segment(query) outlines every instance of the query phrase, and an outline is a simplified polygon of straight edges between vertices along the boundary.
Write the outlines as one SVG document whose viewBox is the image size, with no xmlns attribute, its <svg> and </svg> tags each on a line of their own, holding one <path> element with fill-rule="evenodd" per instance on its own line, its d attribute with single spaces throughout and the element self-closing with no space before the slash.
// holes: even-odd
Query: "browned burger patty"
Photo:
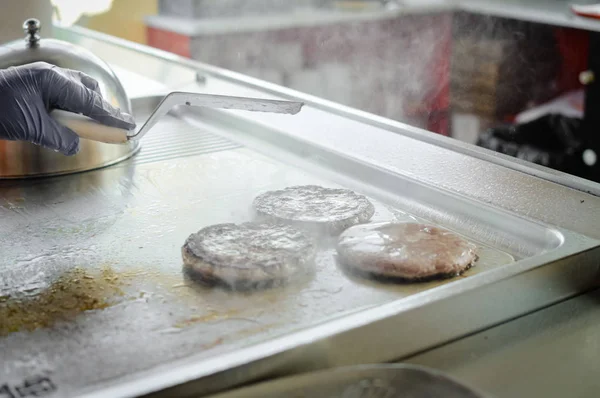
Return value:
<svg viewBox="0 0 600 398">
<path fill-rule="evenodd" d="M 309 237 L 291 226 L 246 223 L 242 224 L 221 224 L 209 226 L 189 236 L 182 248 L 182 256 L 189 275 L 208 285 L 220 285 L 236 289 L 269 287 L 287 282 L 297 275 L 311 270 L 315 254 L 314 244 Z"/>
<path fill-rule="evenodd" d="M 470 268 L 477 259 L 476 246 L 451 232 L 440 228 L 416 223 L 377 223 L 379 224 L 360 225 L 349 228 L 339 237 L 337 248 L 338 257 L 341 264 L 356 272 L 376 277 L 409 281 L 420 281 L 457 276 Z"/>
<path fill-rule="evenodd" d="M 290 223 L 299 227 L 326 231 L 333 235 L 337 235 L 348 227 L 369 221 L 375 212 L 373 204 L 364 196 L 347 189 L 338 189 L 328 188 L 312 185 L 289 187 L 282 190 L 265 192 L 254 199 L 253 207 L 258 215 L 272 221 Z"/>
</svg>

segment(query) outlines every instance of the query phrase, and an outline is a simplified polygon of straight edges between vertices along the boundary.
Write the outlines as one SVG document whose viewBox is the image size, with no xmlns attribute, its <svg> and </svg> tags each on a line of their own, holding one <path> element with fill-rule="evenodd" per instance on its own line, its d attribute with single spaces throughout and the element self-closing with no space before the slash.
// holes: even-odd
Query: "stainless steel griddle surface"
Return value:
<svg viewBox="0 0 600 398">
<path fill-rule="evenodd" d="M 1 260 L 3 306 L 12 305 L 16 311 L 31 311 L 26 319 L 10 318 L 15 332 L 0 339 L 4 380 L 17 381 L 31 375 L 51 373 L 63 392 L 70 392 L 89 383 L 130 373 L 198 352 L 208 357 L 283 333 L 390 301 L 434 287 L 442 282 L 409 285 L 398 287 L 372 284 L 347 278 L 335 264 L 333 248 L 322 249 L 317 262 L 318 275 L 310 281 L 286 288 L 251 294 L 241 294 L 198 288 L 183 276 L 180 249 L 188 235 L 211 223 L 251 221 L 250 203 L 255 196 L 265 190 L 300 184 L 336 185 L 242 149 L 236 149 L 141 166 L 131 165 L 5 190 L 2 220 L 7 233 L 1 238 L 3 247 L 12 246 Z M 83 311 L 63 309 L 63 304 L 45 302 L 37 309 L 26 302 L 48 294 L 79 306 L 78 295 L 87 293 L 102 301 L 101 308 Z M 481 244 L 479 265 L 465 275 L 473 275 L 512 262 L 511 255 Z M 411 221 L 415 218 L 378 202 L 374 221 L 394 220 Z M 33 331 L 24 331 L 37 322 L 43 327 Z M 58 310 L 55 316 L 35 312 Z M 82 269 L 81 275 L 73 272 L 74 266 Z M 84 283 L 85 291 L 76 287 Z M 4 324 L 0 329 L 6 335 Z"/>
<path fill-rule="evenodd" d="M 478 244 L 480 258 L 476 267 L 454 280 L 400 286 L 371 283 L 349 277 L 338 268 L 331 244 L 325 244 L 318 256 L 316 277 L 281 289 L 245 294 L 200 288 L 183 276 L 180 249 L 187 235 L 213 223 L 251 221 L 250 204 L 260 192 L 303 183 L 337 187 L 340 180 L 330 173 L 305 170 L 276 160 L 212 134 L 202 127 L 170 115 L 155 128 L 155 141 L 145 146 L 137 157 L 127 163 L 94 172 L 44 180 L 0 183 L 0 217 L 2 221 L 0 272 L 0 350 L 2 354 L 1 381 L 13 389 L 38 379 L 50 384 L 55 396 L 72 396 L 85 388 L 94 390 L 112 381 L 192 356 L 197 363 L 287 334 L 422 293 L 436 291 L 442 285 L 450 286 L 499 270 L 522 258 L 531 266 L 551 260 L 554 252 L 558 257 L 578 248 L 594 247 L 593 241 L 504 213 L 480 215 L 456 230 Z M 361 192 L 371 196 L 377 209 L 373 221 L 407 221 L 422 220 L 365 183 Z M 454 217 L 451 206 L 461 200 L 447 197 L 448 220 Z M 398 178 L 397 183 L 406 188 L 406 182 Z M 167 135 L 171 144 L 163 146 Z M 184 157 L 172 158 L 177 151 Z"/>
</svg>

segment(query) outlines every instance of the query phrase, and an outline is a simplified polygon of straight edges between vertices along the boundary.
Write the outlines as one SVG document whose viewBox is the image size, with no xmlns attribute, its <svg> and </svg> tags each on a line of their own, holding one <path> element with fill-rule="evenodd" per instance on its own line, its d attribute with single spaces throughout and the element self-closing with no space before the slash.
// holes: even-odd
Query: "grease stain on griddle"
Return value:
<svg viewBox="0 0 600 398">
<path fill-rule="evenodd" d="M 232 310 L 221 312 L 215 311 L 211 311 L 206 314 L 193 316 L 176 323 L 174 326 L 176 328 L 183 328 L 199 323 L 207 323 L 218 322 L 231 319 L 240 313 L 240 309 L 232 309 Z M 249 320 L 255 322 L 255 321 L 249 319 L 242 319 L 244 320 Z M 243 318 L 235 318 L 237 319 L 241 319 Z"/>
<path fill-rule="evenodd" d="M 60 323 L 74 321 L 88 311 L 101 310 L 130 300 L 143 301 L 167 296 L 169 300 L 185 308 L 201 308 L 186 316 L 176 316 L 168 329 L 173 332 L 201 324 L 214 324 L 227 321 L 238 321 L 261 327 L 260 323 L 251 316 L 247 317 L 240 315 L 244 308 L 230 308 L 220 305 L 223 300 L 219 293 L 215 298 L 213 289 L 204 289 L 192 283 L 181 274 L 160 272 L 152 267 L 120 270 L 106 264 L 100 267 L 84 268 L 77 267 L 62 273 L 49 285 L 34 290 L 32 294 L 25 295 L 23 290 L 0 296 L 0 337 L 16 332 L 27 331 L 31 332 L 37 329 L 51 328 Z M 262 298 L 268 302 L 274 300 L 269 294 Z M 141 284 L 149 288 L 152 292 L 139 288 Z"/>
<path fill-rule="evenodd" d="M 89 270 L 77 267 L 62 274 L 48 286 L 42 289 L 36 294 L 24 296 L 16 295 L 5 295 L 0 300 L 0 336 L 5 336 L 14 332 L 27 331 L 51 327 L 60 322 L 71 321 L 86 311 L 101 310 L 118 303 L 117 298 L 124 296 L 123 288 L 127 283 L 128 276 L 117 273 L 109 266 L 104 266 L 97 270 Z"/>
<path fill-rule="evenodd" d="M 234 340 L 242 338 L 246 338 L 259 333 L 268 331 L 275 327 L 283 324 L 280 322 L 273 323 L 267 324 L 248 328 L 229 334 L 217 337 L 216 339 L 202 346 L 203 349 L 208 350 L 214 348 L 227 342 L 231 340 Z"/>
</svg>

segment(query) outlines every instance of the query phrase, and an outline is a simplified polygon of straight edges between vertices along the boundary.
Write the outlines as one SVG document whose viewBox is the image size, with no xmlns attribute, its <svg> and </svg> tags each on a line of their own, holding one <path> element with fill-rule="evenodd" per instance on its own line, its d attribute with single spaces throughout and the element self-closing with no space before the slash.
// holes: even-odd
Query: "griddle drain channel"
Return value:
<svg viewBox="0 0 600 398">
<path fill-rule="evenodd" d="M 199 127 L 193 126 L 183 121 L 171 116 L 165 116 L 141 141 L 141 149 L 137 154 L 121 164 L 141 164 L 157 162 L 178 158 L 187 157 L 235 149 L 242 147 L 240 145 L 214 134 L 208 132 Z"/>
</svg>

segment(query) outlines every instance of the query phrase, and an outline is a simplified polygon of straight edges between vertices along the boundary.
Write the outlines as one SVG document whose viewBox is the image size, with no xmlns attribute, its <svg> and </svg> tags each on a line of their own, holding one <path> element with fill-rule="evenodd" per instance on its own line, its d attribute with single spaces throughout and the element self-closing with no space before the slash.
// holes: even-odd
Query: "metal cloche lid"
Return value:
<svg viewBox="0 0 600 398">
<path fill-rule="evenodd" d="M 42 25 L 38 19 L 29 18 L 22 25 L 26 35 L 25 40 L 19 39 L 0 45 L 0 68 L 7 68 L 37 62 L 45 62 L 59 67 L 83 72 L 97 80 L 100 94 L 112 104 L 128 113 L 132 113 L 129 99 L 123 86 L 108 64 L 87 49 L 69 42 L 48 38 L 43 38 L 40 34 Z M 131 157 L 140 147 L 139 143 L 130 142 L 122 145 L 111 145 L 83 139 L 80 141 L 81 149 L 79 153 L 69 157 L 29 142 L 0 140 L 0 180 L 62 175 L 78 172 L 93 170 L 120 162 Z"/>
<path fill-rule="evenodd" d="M 41 37 L 41 22 L 33 17 L 23 22 L 23 28 L 26 34 L 25 43 L 20 39 L 0 46 L 0 69 L 36 62 L 46 62 L 64 68 L 76 70 L 83 72 L 98 80 L 101 92 L 107 100 L 127 113 L 131 113 L 130 101 L 119 79 L 106 63 L 87 49 L 65 41 Z"/>
</svg>

